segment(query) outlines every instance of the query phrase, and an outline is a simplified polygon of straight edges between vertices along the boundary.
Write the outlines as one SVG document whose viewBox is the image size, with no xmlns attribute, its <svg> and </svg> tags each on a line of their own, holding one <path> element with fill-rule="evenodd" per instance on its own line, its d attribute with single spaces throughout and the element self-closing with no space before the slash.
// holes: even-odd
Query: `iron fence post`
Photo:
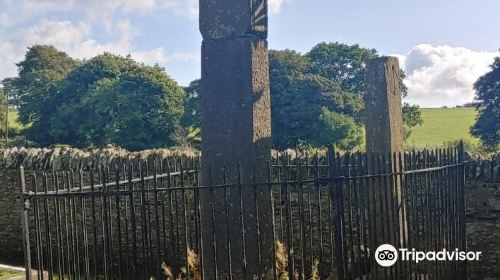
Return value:
<svg viewBox="0 0 500 280">
<path fill-rule="evenodd" d="M 26 187 L 24 169 L 22 165 L 20 168 L 20 179 L 23 204 L 22 219 L 23 244 L 24 258 L 25 266 L 26 280 L 32 280 L 31 265 L 30 240 L 29 237 L 28 212 L 30 207 L 30 203 L 29 198 L 25 196 L 26 192 Z"/>
</svg>

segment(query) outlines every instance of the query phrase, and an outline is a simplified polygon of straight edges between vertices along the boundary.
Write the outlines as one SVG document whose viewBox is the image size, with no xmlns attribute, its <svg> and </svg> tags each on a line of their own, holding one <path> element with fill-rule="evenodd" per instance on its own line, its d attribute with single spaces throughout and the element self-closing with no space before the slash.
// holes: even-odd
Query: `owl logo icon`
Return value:
<svg viewBox="0 0 500 280">
<path fill-rule="evenodd" d="M 395 247 L 389 244 L 384 244 L 379 246 L 375 252 L 375 259 L 378 264 L 384 267 L 389 267 L 395 264 L 398 258 L 398 253 Z"/>
</svg>

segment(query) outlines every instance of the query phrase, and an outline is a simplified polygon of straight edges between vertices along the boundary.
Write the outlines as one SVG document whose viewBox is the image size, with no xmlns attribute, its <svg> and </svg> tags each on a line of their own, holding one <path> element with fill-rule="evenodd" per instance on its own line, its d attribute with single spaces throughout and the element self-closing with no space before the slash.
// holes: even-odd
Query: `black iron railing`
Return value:
<svg viewBox="0 0 500 280">
<path fill-rule="evenodd" d="M 38 269 L 41 280 L 45 270 L 50 279 L 149 279 L 153 277 L 157 279 L 216 279 L 217 275 L 202 275 L 202 263 L 211 262 L 229 272 L 236 268 L 229 255 L 221 260 L 202 253 L 201 234 L 200 191 L 209 190 L 211 194 L 225 197 L 223 215 L 239 210 L 240 215 L 236 226 L 241 228 L 241 240 L 253 234 L 259 235 L 259 216 L 253 226 L 245 220 L 242 190 L 248 188 L 269 190 L 275 246 L 258 250 L 271 250 L 276 259 L 274 279 L 465 279 L 466 273 L 465 262 L 398 262 L 390 268 L 381 267 L 374 261 L 374 253 L 379 244 L 388 243 L 395 247 L 429 251 L 465 249 L 464 190 L 466 166 L 463 156 L 463 148 L 443 149 L 386 155 L 370 155 L 358 153 L 337 154 L 330 150 L 326 155 L 301 155 L 293 158 L 286 154 L 277 154 L 269 164 L 267 180 L 253 183 L 230 182 L 220 185 L 200 185 L 199 159 L 180 158 L 114 167 L 83 172 L 65 171 L 25 174 L 21 168 L 22 195 L 25 206 L 23 217 L 26 265 Z M 229 229 L 228 219 L 221 219 L 221 213 L 212 212 L 212 222 Z M 230 232 L 225 237 L 213 236 L 213 242 L 225 242 L 231 248 Z M 240 252 L 245 260 L 246 249 L 244 245 Z"/>
</svg>

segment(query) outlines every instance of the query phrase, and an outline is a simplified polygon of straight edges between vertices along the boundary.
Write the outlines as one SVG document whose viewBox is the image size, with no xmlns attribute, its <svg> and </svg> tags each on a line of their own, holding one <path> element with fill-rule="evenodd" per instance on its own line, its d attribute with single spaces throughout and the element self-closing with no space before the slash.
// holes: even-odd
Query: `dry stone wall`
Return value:
<svg viewBox="0 0 500 280">
<path fill-rule="evenodd" d="M 14 148 L 10 149 L 0 149 L 0 169 L 18 169 L 22 164 L 26 170 L 56 171 L 72 169 L 76 170 L 80 169 L 87 170 L 93 167 L 96 168 L 103 166 L 108 166 L 129 161 L 133 162 L 150 160 L 154 158 L 159 159 L 163 159 L 175 156 L 186 156 L 190 157 L 199 155 L 197 151 L 189 149 L 178 150 L 158 149 L 154 149 L 137 152 L 131 152 L 121 149 L 113 148 L 90 150 L 87 151 L 73 148 L 39 149 Z"/>
<path fill-rule="evenodd" d="M 153 159 L 160 160 L 175 156 L 185 156 L 190 157 L 197 156 L 198 152 L 191 150 L 180 150 L 156 149 L 137 152 L 129 152 L 125 150 L 112 148 L 86 151 L 72 148 L 50 149 L 35 149 L 14 148 L 10 149 L 0 149 L 0 263 L 21 264 L 23 260 L 21 218 L 22 203 L 20 198 L 19 169 L 22 164 L 27 173 L 47 171 L 67 170 L 72 169 L 76 170 L 80 169 L 87 170 L 130 162 L 135 163 L 149 161 Z"/>
<path fill-rule="evenodd" d="M 468 251 L 481 251 L 482 255 L 479 261 L 469 263 L 469 279 L 488 280 L 500 279 L 500 185 L 500 181 L 494 182 L 490 182 L 473 180 L 467 184 L 466 195 L 466 215 L 467 229 L 466 227 Z"/>
<path fill-rule="evenodd" d="M 0 263 L 18 264 L 23 257 L 22 247 L 21 214 L 22 204 L 19 198 L 19 192 L 20 190 L 18 182 L 19 176 L 17 171 L 15 170 L 0 169 Z"/>
<path fill-rule="evenodd" d="M 495 155 L 489 158 L 471 158 L 469 164 L 469 175 L 470 179 L 475 180 L 481 180 L 491 182 L 500 181 L 500 154 Z"/>
</svg>

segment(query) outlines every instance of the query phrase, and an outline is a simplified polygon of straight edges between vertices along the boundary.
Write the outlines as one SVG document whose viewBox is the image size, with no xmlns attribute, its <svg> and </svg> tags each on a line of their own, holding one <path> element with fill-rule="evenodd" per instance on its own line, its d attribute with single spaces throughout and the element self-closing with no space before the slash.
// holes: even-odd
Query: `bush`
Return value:
<svg viewBox="0 0 500 280">
<path fill-rule="evenodd" d="M 482 146 L 474 143 L 471 140 L 467 139 L 455 139 L 457 140 L 453 140 L 447 141 L 443 143 L 444 147 L 449 148 L 455 148 L 459 146 L 461 141 L 463 142 L 464 148 L 465 153 L 471 157 L 478 157 L 480 158 L 487 157 L 489 154 Z"/>
</svg>

